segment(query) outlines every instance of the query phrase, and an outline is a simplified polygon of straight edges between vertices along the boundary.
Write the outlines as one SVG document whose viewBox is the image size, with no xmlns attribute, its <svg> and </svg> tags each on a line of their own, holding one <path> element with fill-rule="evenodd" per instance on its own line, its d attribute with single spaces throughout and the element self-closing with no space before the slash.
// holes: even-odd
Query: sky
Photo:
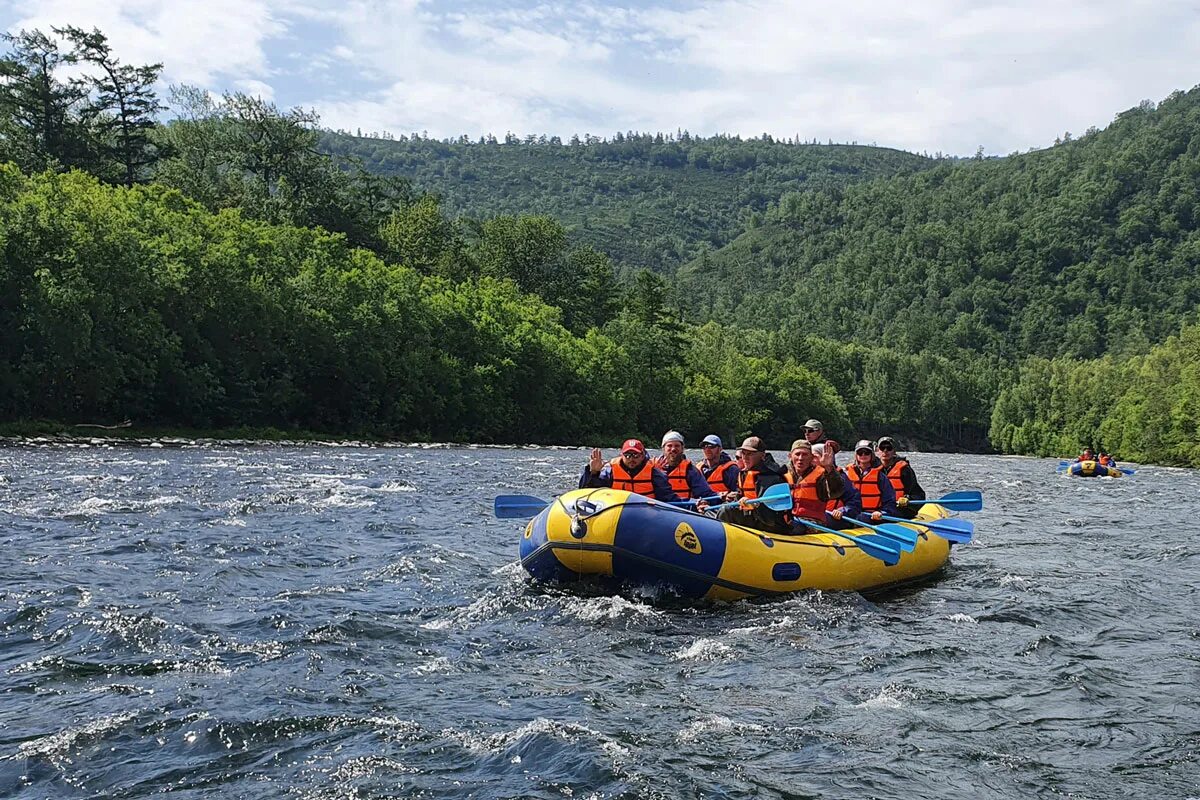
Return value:
<svg viewBox="0 0 1200 800">
<path fill-rule="evenodd" d="M 368 0 L 0 0 L 0 26 L 9 31 L 67 25 L 101 29 L 124 64 L 163 63 L 162 84 L 192 84 L 215 92 L 240 91 L 262 96 L 284 108 L 315 109 L 325 128 L 445 137 L 516 134 L 612 136 L 616 131 L 719 133 L 872 144 L 934 154 L 1004 154 L 1048 146 L 1064 133 L 1106 127 L 1118 112 L 1200 83 L 1200 4 L 1170 0 L 957 0 L 813 2 L 738 0 L 579 2 Z"/>
</svg>

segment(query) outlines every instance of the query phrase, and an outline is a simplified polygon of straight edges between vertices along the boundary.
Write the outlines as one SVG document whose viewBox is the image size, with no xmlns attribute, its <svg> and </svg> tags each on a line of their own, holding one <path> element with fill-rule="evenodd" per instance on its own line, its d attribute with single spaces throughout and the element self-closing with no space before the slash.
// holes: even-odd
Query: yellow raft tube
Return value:
<svg viewBox="0 0 1200 800">
<path fill-rule="evenodd" d="M 1066 469 L 1067 473 L 1074 476 L 1085 477 L 1121 477 L 1124 473 L 1120 468 L 1116 467 L 1103 465 L 1094 460 L 1084 460 L 1086 461 L 1072 462 Z"/>
<path fill-rule="evenodd" d="M 722 600 L 786 593 L 809 589 L 861 591 L 913 581 L 936 572 L 948 561 L 950 542 L 916 525 L 920 538 L 913 552 L 904 553 L 893 567 L 865 554 L 853 542 L 831 534 L 778 535 L 747 528 L 616 489 L 577 489 L 558 498 L 527 524 L 520 542 L 521 563 L 536 580 L 569 581 L 591 576 L 644 585 L 668 585 L 686 597 Z M 940 519 L 949 516 L 941 506 L 925 504 L 915 521 Z M 858 536 L 872 535 L 869 529 L 851 529 L 846 532 Z"/>
</svg>

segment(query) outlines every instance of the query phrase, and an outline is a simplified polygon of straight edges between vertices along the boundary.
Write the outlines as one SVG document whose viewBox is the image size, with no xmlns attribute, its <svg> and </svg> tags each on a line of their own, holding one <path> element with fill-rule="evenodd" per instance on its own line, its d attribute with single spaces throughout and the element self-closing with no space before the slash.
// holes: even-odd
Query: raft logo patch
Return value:
<svg viewBox="0 0 1200 800">
<path fill-rule="evenodd" d="M 681 548 L 691 553 L 698 555 L 702 551 L 700 540 L 695 532 L 688 523 L 684 522 L 679 524 L 675 531 L 675 541 Z"/>
</svg>

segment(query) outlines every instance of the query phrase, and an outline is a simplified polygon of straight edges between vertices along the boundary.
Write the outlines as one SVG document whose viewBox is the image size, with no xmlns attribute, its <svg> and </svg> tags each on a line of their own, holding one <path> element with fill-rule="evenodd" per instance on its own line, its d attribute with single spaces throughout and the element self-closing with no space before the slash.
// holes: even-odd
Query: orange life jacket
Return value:
<svg viewBox="0 0 1200 800">
<path fill-rule="evenodd" d="M 747 470 L 740 473 L 739 478 L 739 489 L 742 499 L 754 499 L 758 497 L 756 486 L 756 480 L 759 470 Z"/>
<path fill-rule="evenodd" d="M 906 496 L 903 482 L 901 476 L 902 469 L 908 463 L 906 459 L 897 459 L 890 469 L 886 473 L 889 480 L 892 485 L 897 500 Z M 864 503 L 864 509 L 866 508 Z"/>
<path fill-rule="evenodd" d="M 715 491 L 721 491 L 717 486 L 718 483 L 724 485 L 724 476 L 726 471 L 731 468 L 737 466 L 733 460 L 729 460 L 721 463 L 710 471 L 705 477 Z"/>
<path fill-rule="evenodd" d="M 860 469 L 856 463 L 848 467 L 847 475 L 862 496 L 862 511 L 874 511 L 882 509 L 882 497 L 879 485 L 880 467 L 872 467 L 866 473 L 859 476 Z"/>
<path fill-rule="evenodd" d="M 672 488 L 681 499 L 688 499 L 691 497 L 690 488 L 686 476 L 691 463 L 688 459 L 683 458 L 677 466 L 666 474 Z"/>
<path fill-rule="evenodd" d="M 650 459 L 646 459 L 641 469 L 635 474 L 631 474 L 624 466 L 620 457 L 614 459 L 610 462 L 613 478 L 612 488 L 634 493 L 653 498 L 655 493 L 652 478 L 652 474 L 655 467 Z"/>
<path fill-rule="evenodd" d="M 812 469 L 797 482 L 790 470 L 785 477 L 790 486 L 793 503 L 792 513 L 793 517 L 810 519 L 816 521 L 823 521 L 825 512 L 827 508 L 827 502 L 820 500 L 817 488 L 818 481 L 826 474 L 824 468 L 815 464 Z"/>
</svg>

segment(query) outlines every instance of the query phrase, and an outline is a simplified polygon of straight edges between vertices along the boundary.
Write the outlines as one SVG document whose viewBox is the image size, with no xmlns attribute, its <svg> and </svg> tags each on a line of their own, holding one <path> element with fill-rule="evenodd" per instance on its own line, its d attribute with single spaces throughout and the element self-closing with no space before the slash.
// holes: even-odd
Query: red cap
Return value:
<svg viewBox="0 0 1200 800">
<path fill-rule="evenodd" d="M 642 454 L 645 454 L 645 446 L 641 441 L 635 438 L 632 438 L 625 441 L 622 446 L 620 451 L 622 454 L 631 451 L 635 451 Z"/>
</svg>

